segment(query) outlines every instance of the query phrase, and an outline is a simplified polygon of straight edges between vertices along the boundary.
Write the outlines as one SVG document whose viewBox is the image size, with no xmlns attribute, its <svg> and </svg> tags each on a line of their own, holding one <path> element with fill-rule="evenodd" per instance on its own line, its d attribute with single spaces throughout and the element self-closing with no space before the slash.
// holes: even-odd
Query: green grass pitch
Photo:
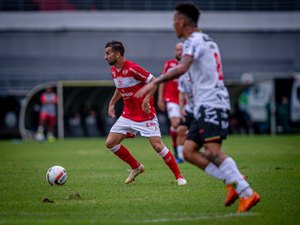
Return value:
<svg viewBox="0 0 300 225">
<path fill-rule="evenodd" d="M 226 192 L 223 184 L 188 163 L 180 164 L 182 172 L 188 181 L 188 186 L 177 186 L 173 176 L 158 155 L 154 152 L 145 138 L 128 139 L 123 142 L 145 166 L 145 172 L 141 175 L 131 185 L 125 185 L 124 181 L 128 175 L 127 166 L 104 147 L 104 139 L 69 139 L 52 143 L 47 143 L 4 141 L 0 141 L 0 224 L 106 224 L 110 225 L 119 224 L 187 224 L 191 225 L 199 224 L 262 225 L 295 225 L 300 223 L 300 136 L 231 136 L 224 143 L 224 150 L 235 159 L 242 173 L 248 176 L 248 180 L 252 186 L 261 196 L 261 202 L 248 213 L 236 214 L 237 203 L 230 207 L 223 207 Z M 51 186 L 46 182 L 45 175 L 47 169 L 54 165 L 60 165 L 66 168 L 68 172 L 68 182 L 63 186 Z M 171 147 L 170 138 L 163 137 L 165 143 Z M 69 198 L 74 193 L 79 193 L 81 198 Z M 42 201 L 47 197 L 55 203 L 46 203 Z"/>
</svg>

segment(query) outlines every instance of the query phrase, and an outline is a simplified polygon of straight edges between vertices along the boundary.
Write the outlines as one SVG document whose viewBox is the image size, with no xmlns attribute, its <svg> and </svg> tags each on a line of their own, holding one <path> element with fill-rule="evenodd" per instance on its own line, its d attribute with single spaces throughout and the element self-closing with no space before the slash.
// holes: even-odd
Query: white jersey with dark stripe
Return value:
<svg viewBox="0 0 300 225">
<path fill-rule="evenodd" d="M 199 118 L 199 112 L 200 106 L 205 106 L 222 109 L 230 109 L 229 95 L 227 89 L 224 84 L 224 78 L 222 68 L 220 53 L 218 46 L 207 34 L 200 32 L 194 32 L 185 40 L 183 48 L 183 56 L 188 55 L 193 57 L 193 62 L 189 70 L 190 75 L 193 83 L 193 92 L 194 100 L 195 104 L 194 113 L 195 118 Z"/>
</svg>

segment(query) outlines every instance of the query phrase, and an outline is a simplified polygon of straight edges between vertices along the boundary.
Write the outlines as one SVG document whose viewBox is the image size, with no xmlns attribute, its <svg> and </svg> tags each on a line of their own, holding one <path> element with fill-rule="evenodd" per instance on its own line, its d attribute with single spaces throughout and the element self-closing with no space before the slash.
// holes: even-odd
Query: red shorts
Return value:
<svg viewBox="0 0 300 225">
<path fill-rule="evenodd" d="M 50 126 L 54 126 L 56 122 L 56 116 L 45 113 L 46 112 L 41 112 L 39 115 L 39 119 L 41 120 L 48 121 L 48 125 Z"/>
</svg>

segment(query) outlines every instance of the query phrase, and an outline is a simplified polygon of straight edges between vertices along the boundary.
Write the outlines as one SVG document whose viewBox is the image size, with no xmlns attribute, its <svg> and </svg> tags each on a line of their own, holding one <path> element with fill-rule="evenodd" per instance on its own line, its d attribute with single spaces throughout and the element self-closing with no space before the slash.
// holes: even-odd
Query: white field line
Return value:
<svg viewBox="0 0 300 225">
<path fill-rule="evenodd" d="M 67 224 L 81 224 L 82 222 L 90 224 L 100 224 L 98 223 L 105 224 L 133 224 L 154 223 L 179 222 L 184 221 L 200 221 L 209 220 L 220 219 L 244 217 L 257 216 L 260 214 L 256 213 L 246 212 L 248 213 L 236 213 L 222 214 L 208 215 L 184 217 L 161 218 L 135 221 L 118 221 L 120 222 L 113 221 L 109 222 L 105 221 L 101 221 L 101 219 L 92 219 L 85 221 L 77 221 L 77 222 L 65 220 L 59 221 Z M 20 220 L 13 220 L 13 223 L 18 224 L 24 224 L 24 222 L 32 222 L 42 224 L 47 224 L 50 222 L 49 221 L 41 219 L 24 220 L 18 219 Z M 11 223 L 11 220 L 2 218 L 0 216 L 0 225 L 4 224 L 8 224 Z M 22 213 L 18 213 L 18 215 L 36 215 L 36 213 L 28 213 L 24 212 Z M 43 215 L 43 213 L 38 213 L 39 215 Z M 51 213 L 46 213 L 47 215 L 51 215 Z"/>
<path fill-rule="evenodd" d="M 206 215 L 194 217 L 186 217 L 168 218 L 164 218 L 150 219 L 139 221 L 134 222 L 136 223 L 158 223 L 169 222 L 188 221 L 196 221 L 207 220 L 220 219 L 238 217 L 243 217 L 256 216 L 260 214 L 256 213 L 246 212 L 248 213 L 232 213 L 226 214 L 220 215 L 222 214 L 212 215 Z"/>
</svg>

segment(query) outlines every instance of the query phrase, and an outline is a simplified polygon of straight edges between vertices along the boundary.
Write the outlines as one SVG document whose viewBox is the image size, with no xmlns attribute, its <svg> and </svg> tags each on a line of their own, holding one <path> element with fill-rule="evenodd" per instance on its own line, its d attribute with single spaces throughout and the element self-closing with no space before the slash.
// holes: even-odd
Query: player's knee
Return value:
<svg viewBox="0 0 300 225">
<path fill-rule="evenodd" d="M 110 139 L 106 139 L 106 140 L 105 144 L 106 148 L 111 149 L 118 144 L 116 143 L 112 140 Z"/>
<path fill-rule="evenodd" d="M 206 158 L 210 161 L 214 161 L 214 158 L 216 158 L 218 154 L 218 149 L 217 149 L 215 144 L 213 143 L 206 143 L 208 144 L 204 144 L 204 150 L 205 148 L 204 154 Z"/>
<path fill-rule="evenodd" d="M 161 139 L 155 139 L 150 141 L 152 146 L 157 153 L 158 151 L 158 153 L 162 151 L 165 146 L 162 141 Z"/>
<path fill-rule="evenodd" d="M 222 152 L 207 150 L 207 148 L 204 154 L 205 158 L 209 161 L 215 164 L 216 165 L 220 165 L 221 163 L 224 159 Z"/>
<path fill-rule="evenodd" d="M 179 125 L 180 121 L 180 117 L 173 117 L 172 119 L 171 117 L 170 123 L 171 121 L 171 126 L 173 129 L 177 129 Z"/>
<path fill-rule="evenodd" d="M 178 128 L 179 124 L 180 121 L 176 122 L 178 121 L 171 123 L 171 127 L 176 130 Z"/>
<path fill-rule="evenodd" d="M 158 153 L 162 151 L 165 146 L 161 143 L 157 143 L 153 145 L 153 149 L 154 148 L 157 153 L 158 151 Z"/>
</svg>

